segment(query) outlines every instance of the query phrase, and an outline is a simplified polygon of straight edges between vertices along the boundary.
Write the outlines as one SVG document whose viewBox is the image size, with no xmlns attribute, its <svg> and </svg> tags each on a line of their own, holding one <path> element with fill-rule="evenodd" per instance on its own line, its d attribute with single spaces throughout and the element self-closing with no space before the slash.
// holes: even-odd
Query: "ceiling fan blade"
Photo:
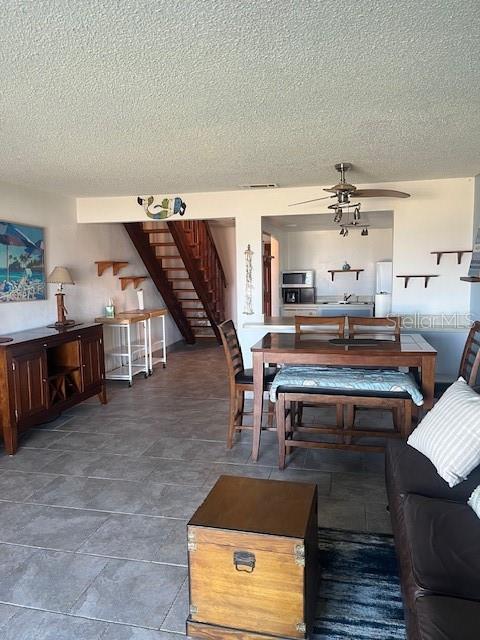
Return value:
<svg viewBox="0 0 480 640">
<path fill-rule="evenodd" d="M 334 197 L 335 196 L 326 196 L 324 197 L 318 198 L 310 200 L 299 202 L 289 204 L 288 206 L 295 206 L 308 203 L 314 202 L 322 200 L 327 199 Z"/>
<path fill-rule="evenodd" d="M 371 197 L 390 197 L 407 198 L 411 196 L 408 193 L 394 190 L 374 189 L 357 189 L 354 193 L 354 198 Z"/>
</svg>

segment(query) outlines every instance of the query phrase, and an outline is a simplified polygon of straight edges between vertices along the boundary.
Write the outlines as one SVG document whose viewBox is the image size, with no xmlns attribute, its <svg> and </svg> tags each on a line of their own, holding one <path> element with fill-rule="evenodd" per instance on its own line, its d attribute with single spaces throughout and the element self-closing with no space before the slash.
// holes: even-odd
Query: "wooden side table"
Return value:
<svg viewBox="0 0 480 640">
<path fill-rule="evenodd" d="M 312 629 L 315 611 L 317 587 L 317 487 L 313 484 L 251 479 L 244 477 L 221 476 L 205 500 L 188 523 L 188 549 L 190 610 L 186 628 L 188 636 L 211 640 L 251 638 L 258 640 L 272 640 L 272 636 L 295 639 L 306 638 Z"/>
</svg>

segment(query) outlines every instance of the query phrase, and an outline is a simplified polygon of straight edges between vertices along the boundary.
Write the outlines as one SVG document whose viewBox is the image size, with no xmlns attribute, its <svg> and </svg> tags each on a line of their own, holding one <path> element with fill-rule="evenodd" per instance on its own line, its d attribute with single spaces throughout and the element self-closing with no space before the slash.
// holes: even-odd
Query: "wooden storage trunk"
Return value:
<svg viewBox="0 0 480 640">
<path fill-rule="evenodd" d="M 190 614 L 187 621 L 187 635 L 194 637 L 216 639 L 260 640 L 274 636 L 284 638 L 306 638 L 311 631 L 315 610 L 317 586 L 317 487 L 311 484 L 252 479 L 243 477 L 221 476 L 203 504 L 199 508 L 188 523 L 188 553 L 190 588 Z"/>
</svg>

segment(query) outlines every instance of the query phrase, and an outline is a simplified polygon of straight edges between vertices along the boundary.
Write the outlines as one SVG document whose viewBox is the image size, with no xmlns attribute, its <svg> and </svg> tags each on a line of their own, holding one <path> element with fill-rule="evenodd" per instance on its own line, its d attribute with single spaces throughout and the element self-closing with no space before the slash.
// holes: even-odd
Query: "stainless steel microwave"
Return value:
<svg viewBox="0 0 480 640">
<path fill-rule="evenodd" d="M 301 287 L 305 288 L 309 287 L 314 287 L 314 270 L 290 270 L 288 271 L 283 271 L 282 276 L 282 287 Z"/>
</svg>

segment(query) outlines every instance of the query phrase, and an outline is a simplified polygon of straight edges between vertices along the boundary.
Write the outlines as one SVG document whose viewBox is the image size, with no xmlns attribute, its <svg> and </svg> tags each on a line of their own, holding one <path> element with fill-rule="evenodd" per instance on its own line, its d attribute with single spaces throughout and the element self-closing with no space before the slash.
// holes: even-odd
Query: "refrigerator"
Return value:
<svg viewBox="0 0 480 640">
<path fill-rule="evenodd" d="M 380 261 L 376 263 L 376 280 L 375 303 L 375 317 L 384 317 L 391 313 L 392 299 L 393 266 L 392 261 Z"/>
</svg>

